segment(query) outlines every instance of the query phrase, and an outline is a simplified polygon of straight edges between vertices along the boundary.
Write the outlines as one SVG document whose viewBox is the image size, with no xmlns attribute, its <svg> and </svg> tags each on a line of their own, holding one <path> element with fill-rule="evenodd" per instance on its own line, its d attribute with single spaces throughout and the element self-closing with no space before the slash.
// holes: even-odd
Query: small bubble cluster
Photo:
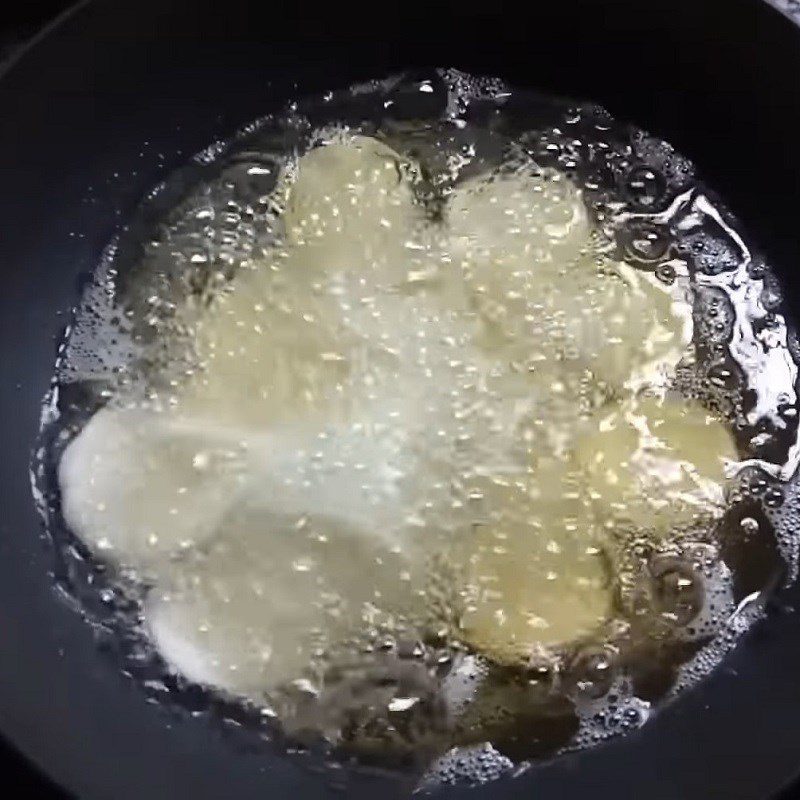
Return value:
<svg viewBox="0 0 800 800">
<path fill-rule="evenodd" d="M 419 787 L 419 792 L 424 793 L 440 786 L 473 786 L 485 784 L 494 781 L 510 772 L 515 767 L 511 760 L 497 751 L 489 742 L 481 745 L 453 749 L 439 759 L 431 766 L 428 774 Z"/>
<path fill-rule="evenodd" d="M 651 713 L 651 703 L 636 696 L 632 688 L 625 679 L 616 679 L 608 688 L 607 693 L 600 698 L 582 697 L 576 705 L 579 721 L 579 727 L 574 737 L 566 749 L 581 749 L 597 745 L 640 727 L 646 722 Z"/>
</svg>

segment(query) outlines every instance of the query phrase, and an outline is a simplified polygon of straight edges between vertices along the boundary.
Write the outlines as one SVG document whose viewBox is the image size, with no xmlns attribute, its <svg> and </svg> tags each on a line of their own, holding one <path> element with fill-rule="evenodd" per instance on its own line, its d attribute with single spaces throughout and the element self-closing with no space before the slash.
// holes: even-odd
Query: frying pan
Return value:
<svg viewBox="0 0 800 800">
<path fill-rule="evenodd" d="M 800 314 L 800 126 L 800 31 L 762 0 L 731 0 L 721 5 L 693 0 L 563 0 L 557 3 L 392 3 L 369 7 L 338 3 L 315 9 L 278 4 L 149 0 L 100 0 L 77 5 L 0 78 L 0 443 L 0 731 L 27 758 L 69 792 L 85 800 L 324 798 L 335 795 L 329 785 L 295 759 L 239 745 L 235 732 L 151 703 L 143 690 L 98 653 L 96 634 L 52 589 L 51 560 L 31 498 L 27 467 L 57 347 L 81 281 L 142 196 L 195 151 L 292 98 L 407 69 L 454 65 L 468 72 L 501 76 L 512 84 L 591 99 L 666 139 L 696 162 L 707 182 L 722 195 L 778 270 L 786 288 L 790 313 Z M 520 777 L 470 791 L 449 789 L 445 796 L 555 798 L 747 799 L 769 797 L 800 768 L 800 588 L 780 591 L 767 615 L 710 678 L 666 708 L 640 731 L 601 747 L 536 766 Z M 348 786 L 349 797 L 399 796 L 406 788 L 373 776 L 357 776 Z"/>
</svg>

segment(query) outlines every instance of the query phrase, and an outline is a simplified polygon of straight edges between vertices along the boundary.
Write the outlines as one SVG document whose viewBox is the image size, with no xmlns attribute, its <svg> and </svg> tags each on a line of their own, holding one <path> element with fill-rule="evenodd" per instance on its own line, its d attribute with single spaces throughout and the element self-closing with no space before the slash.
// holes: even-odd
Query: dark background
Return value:
<svg viewBox="0 0 800 800">
<path fill-rule="evenodd" d="M 61 0 L 18 0 L 0 9 L 0 75 L 8 64 L 20 55 L 25 46 L 39 31 L 67 9 L 72 3 Z M 0 783 L 7 788 L 8 796 L 28 796 L 53 800 L 75 800 L 36 771 L 6 742 L 0 738 Z"/>
<path fill-rule="evenodd" d="M 24 44 L 46 24 L 72 4 L 63 0 L 18 0 L 2 8 L 0 12 L 0 65 L 4 65 L 9 58 L 14 56 Z"/>
<path fill-rule="evenodd" d="M 0 76 L 23 52 L 26 45 L 46 26 L 74 3 L 63 0 L 18 0 L 0 11 Z M 0 739 L 0 785 L 12 787 L 10 796 L 31 796 L 37 798 L 52 798 L 56 800 L 70 800 L 69 796 L 30 767 L 9 744 Z M 788 13 L 793 13 L 800 23 L 800 0 L 767 0 Z M 800 785 L 786 790 L 777 800 L 789 800 L 800 797 Z M 717 0 L 698 0 L 698 2 L 714 2 Z M 798 766 L 800 769 L 800 753 L 798 753 Z"/>
</svg>

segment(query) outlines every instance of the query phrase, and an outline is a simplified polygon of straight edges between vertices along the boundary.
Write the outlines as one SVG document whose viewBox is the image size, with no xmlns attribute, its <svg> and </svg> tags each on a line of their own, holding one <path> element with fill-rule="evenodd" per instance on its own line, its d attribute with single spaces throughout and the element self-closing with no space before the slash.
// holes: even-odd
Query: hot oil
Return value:
<svg viewBox="0 0 800 800">
<path fill-rule="evenodd" d="M 641 725 L 659 704 L 710 671 L 761 613 L 766 592 L 797 575 L 795 342 L 781 310 L 780 285 L 727 210 L 672 147 L 589 106 L 547 98 L 446 70 L 426 78 L 403 76 L 298 103 L 199 155 L 148 199 L 101 263 L 62 347 L 34 466 L 34 484 L 57 551 L 59 583 L 89 617 L 102 622 L 114 650 L 152 693 L 199 712 L 213 708 L 260 736 L 360 764 L 427 773 L 426 782 L 484 782 L 526 760 L 592 744 Z M 59 462 L 85 463 L 75 445 L 82 438 L 95 466 L 94 487 L 77 506 Z M 130 503 L 135 484 L 150 492 L 140 517 L 103 528 L 107 504 Z M 152 524 L 159 502 L 170 525 Z M 85 531 L 71 531 L 64 518 L 80 519 Z M 120 449 L 134 455 L 119 469 Z"/>
</svg>

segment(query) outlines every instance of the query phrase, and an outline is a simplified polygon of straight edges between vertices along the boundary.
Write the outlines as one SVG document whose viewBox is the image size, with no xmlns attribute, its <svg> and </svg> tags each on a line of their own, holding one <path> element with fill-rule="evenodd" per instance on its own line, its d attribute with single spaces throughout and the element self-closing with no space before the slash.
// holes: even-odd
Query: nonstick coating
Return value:
<svg viewBox="0 0 800 800">
<path fill-rule="evenodd" d="M 698 163 L 708 183 L 720 192 L 779 269 L 800 314 L 800 151 L 800 32 L 760 0 L 601 2 L 529 2 L 522 12 L 495 0 L 484 5 L 381 2 L 369 11 L 340 1 L 321 11 L 305 7 L 260 13 L 235 0 L 204 4 L 155 0 L 111 0 L 85 5 L 30 50 L 0 81 L 0 375 L 0 731 L 50 776 L 81 798 L 114 800 L 322 798 L 331 794 L 323 782 L 291 761 L 265 753 L 243 752 L 204 719 L 181 719 L 146 701 L 144 693 L 98 654 L 93 630 L 53 592 L 48 574 L 50 559 L 31 500 L 27 464 L 56 350 L 81 278 L 142 195 L 193 152 L 291 97 L 345 85 L 411 67 L 456 66 L 469 72 L 502 76 L 513 84 L 592 99 L 668 140 Z M 641 731 L 610 745 L 539 767 L 513 782 L 470 793 L 470 797 L 568 798 L 741 799 L 767 797 L 800 767 L 800 615 L 785 608 L 800 601 L 797 590 L 784 593 L 783 605 L 753 631 L 710 680 L 669 707 Z M 365 778 L 355 783 L 348 797 L 390 797 L 396 790 Z"/>
</svg>

